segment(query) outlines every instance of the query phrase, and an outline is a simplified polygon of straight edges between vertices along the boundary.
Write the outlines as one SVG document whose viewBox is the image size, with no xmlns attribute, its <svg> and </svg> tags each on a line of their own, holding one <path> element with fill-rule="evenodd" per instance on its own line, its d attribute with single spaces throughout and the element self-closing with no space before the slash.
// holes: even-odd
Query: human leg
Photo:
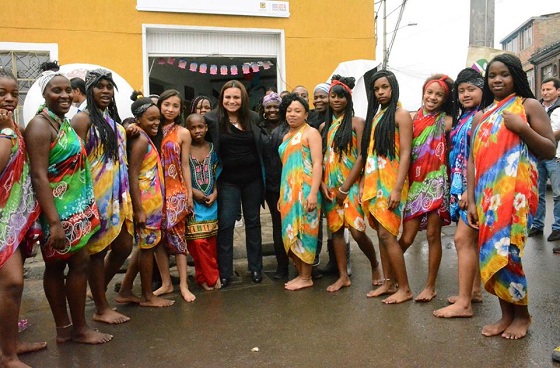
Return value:
<svg viewBox="0 0 560 368">
<path fill-rule="evenodd" d="M 429 302 L 437 295 L 436 288 L 436 282 L 442 255 L 441 232 L 441 220 L 438 215 L 437 211 L 433 211 L 428 214 L 427 223 L 427 237 L 429 249 L 428 274 L 425 288 L 417 297 L 414 301 L 421 302 Z"/>
<path fill-rule="evenodd" d="M 257 283 L 262 281 L 262 239 L 260 217 L 260 208 L 263 191 L 262 181 L 260 178 L 242 188 L 241 197 L 242 207 L 245 224 L 246 243 L 248 267 L 252 275 L 253 282 Z"/>
<path fill-rule="evenodd" d="M 271 216 L 273 231 L 273 239 L 275 256 L 277 261 L 277 269 L 274 278 L 279 279 L 285 279 L 288 275 L 288 271 L 289 259 L 285 251 L 282 239 L 281 228 L 281 220 L 280 213 L 277 208 L 277 204 L 279 199 L 279 192 L 274 192 L 266 191 L 266 202 Z"/>
<path fill-rule="evenodd" d="M 313 286 L 313 282 L 311 277 L 312 265 L 304 262 L 292 253 L 290 251 L 292 260 L 294 260 L 295 266 L 298 271 L 298 276 L 290 282 L 285 284 L 285 289 L 293 291 L 302 289 L 307 288 Z"/>
<path fill-rule="evenodd" d="M 180 253 L 175 256 L 178 271 L 180 280 L 180 288 L 181 294 L 183 298 L 186 302 L 193 302 L 196 298 L 189 289 L 188 287 L 187 264 L 187 258 L 186 254 Z"/>
<path fill-rule="evenodd" d="M 153 293 L 151 285 L 154 257 L 154 248 L 161 247 L 161 245 L 156 245 L 155 247 L 144 249 L 140 248 L 138 255 L 138 268 L 140 273 L 142 294 L 142 298 L 139 304 L 145 307 L 167 307 L 173 305 L 174 301 L 158 297 Z"/>
<path fill-rule="evenodd" d="M 553 209 L 554 221 L 552 225 L 552 232 L 554 233 L 549 236 L 548 241 L 555 241 L 560 239 L 560 163 L 558 159 L 548 160 L 547 166 L 549 174 L 550 180 L 553 196 L 553 201 L 554 205 Z"/>
<path fill-rule="evenodd" d="M 66 262 L 55 260 L 45 260 L 45 269 L 43 277 L 43 285 L 46 297 L 52 312 L 56 327 L 57 335 L 56 339 L 57 343 L 62 343 L 70 340 L 72 336 L 71 333 L 72 323 L 68 314 L 66 296 L 64 271 L 66 267 Z"/>
<path fill-rule="evenodd" d="M 87 324 L 85 316 L 85 307 L 88 272 L 89 255 L 85 247 L 84 247 L 71 256 L 68 261 L 68 265 L 69 269 L 66 277 L 65 292 L 72 321 L 72 341 L 85 344 L 100 344 L 108 342 L 114 337 L 109 334 L 99 332 L 90 328 Z"/>
<path fill-rule="evenodd" d="M 154 251 L 156 263 L 160 273 L 162 282 L 162 286 L 152 293 L 157 296 L 171 293 L 174 291 L 171 279 L 171 276 L 169 268 L 169 255 L 163 245 L 159 245 Z"/>
<path fill-rule="evenodd" d="M 461 317 L 472 317 L 473 314 L 471 302 L 473 297 L 480 297 L 480 274 L 478 277 L 478 295 L 473 294 L 475 287 L 474 283 L 476 274 L 479 274 L 478 261 L 477 231 L 469 226 L 460 218 L 457 228 L 454 239 L 455 246 L 457 251 L 458 265 L 459 293 L 452 305 L 434 311 L 434 316 L 446 318 Z"/>
<path fill-rule="evenodd" d="M 128 304 L 131 303 L 135 304 L 139 304 L 141 300 L 139 297 L 134 294 L 132 290 L 134 281 L 139 271 L 138 264 L 139 249 L 137 246 L 133 251 L 127 270 L 123 279 L 119 293 L 115 300 L 118 303 Z"/>
<path fill-rule="evenodd" d="M 383 282 L 383 278 L 381 277 L 380 266 L 379 262 L 377 259 L 375 249 L 373 243 L 369 237 L 365 232 L 350 227 L 349 229 L 350 233 L 362 251 L 366 256 L 369 260 L 372 272 L 372 286 L 380 286 Z"/>
<path fill-rule="evenodd" d="M 339 277 L 334 283 L 327 287 L 327 291 L 334 292 L 340 290 L 341 288 L 350 286 L 351 282 L 347 272 L 347 266 L 346 241 L 344 237 L 344 227 L 342 227 L 337 231 L 332 233 L 332 237 L 333 247 L 335 255 L 337 265 L 339 272 Z"/>
<path fill-rule="evenodd" d="M 401 236 L 398 241 L 398 242 L 401 247 L 403 255 L 408 248 L 412 245 L 418 232 L 420 229 L 421 221 L 420 217 L 416 217 L 403 222 L 403 230 Z"/>
<path fill-rule="evenodd" d="M 528 330 L 531 323 L 531 317 L 529 313 L 527 305 L 513 305 L 513 319 L 510 325 L 504 331 L 501 336 L 507 339 L 520 339 L 526 336 Z"/>
<path fill-rule="evenodd" d="M 396 236 L 387 231 L 383 226 L 379 225 L 377 229 L 381 246 L 385 247 L 387 252 L 387 257 L 389 261 L 391 271 L 394 276 L 395 280 L 398 285 L 397 291 L 381 302 L 387 304 L 395 304 L 405 302 L 412 299 L 412 293 L 409 286 L 403 251 L 399 242 L 396 238 Z M 379 288 L 383 288 L 384 285 Z"/>
<path fill-rule="evenodd" d="M 224 183 L 218 183 L 218 223 L 217 252 L 218 262 L 222 283 L 225 287 L 233 275 L 233 240 L 235 219 L 240 209 L 241 203 L 241 189 L 235 185 Z"/>
<path fill-rule="evenodd" d="M 501 318 L 496 322 L 492 324 L 486 325 L 482 328 L 482 334 L 487 337 L 499 335 L 503 333 L 512 322 L 514 317 L 514 305 L 504 300 L 499 299 L 500 306 L 502 314 Z"/>
</svg>

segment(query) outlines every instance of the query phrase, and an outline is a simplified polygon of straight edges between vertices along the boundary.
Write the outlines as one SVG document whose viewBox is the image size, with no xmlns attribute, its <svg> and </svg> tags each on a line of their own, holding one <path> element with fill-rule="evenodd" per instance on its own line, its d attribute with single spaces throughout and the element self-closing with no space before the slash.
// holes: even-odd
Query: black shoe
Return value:
<svg viewBox="0 0 560 368">
<path fill-rule="evenodd" d="M 261 283 L 263 279 L 262 274 L 263 273 L 259 271 L 255 271 L 251 273 L 251 278 L 253 283 Z"/>
<path fill-rule="evenodd" d="M 528 236 L 528 237 L 539 236 L 543 235 L 543 229 L 540 229 L 532 227 L 529 231 Z"/>
<path fill-rule="evenodd" d="M 312 269 L 311 276 L 313 280 L 319 279 L 323 277 L 323 275 L 321 271 L 319 270 L 318 266 L 313 266 Z"/>
<path fill-rule="evenodd" d="M 558 254 L 560 254 L 560 246 L 555 247 L 553 249 L 553 253 Z"/>
<path fill-rule="evenodd" d="M 288 278 L 288 268 L 286 267 L 277 267 L 275 274 L 273 276 L 274 279 L 279 280 L 284 280 Z"/>
<path fill-rule="evenodd" d="M 221 288 L 225 288 L 225 287 L 229 286 L 230 282 L 230 279 L 228 278 L 221 278 L 220 280 L 221 284 Z"/>
<path fill-rule="evenodd" d="M 560 230 L 553 230 L 549 236 L 548 236 L 547 240 L 550 241 L 555 241 L 560 240 Z"/>
</svg>

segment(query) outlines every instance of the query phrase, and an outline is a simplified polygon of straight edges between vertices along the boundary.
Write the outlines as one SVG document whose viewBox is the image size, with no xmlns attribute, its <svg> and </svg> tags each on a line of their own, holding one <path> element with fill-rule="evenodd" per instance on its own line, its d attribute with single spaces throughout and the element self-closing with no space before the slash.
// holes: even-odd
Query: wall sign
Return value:
<svg viewBox="0 0 560 368">
<path fill-rule="evenodd" d="M 248 16 L 267 17 L 289 17 L 289 1 L 247 0 L 151 0 L 137 0 L 136 10 L 141 11 L 164 12 L 193 13 Z"/>
</svg>

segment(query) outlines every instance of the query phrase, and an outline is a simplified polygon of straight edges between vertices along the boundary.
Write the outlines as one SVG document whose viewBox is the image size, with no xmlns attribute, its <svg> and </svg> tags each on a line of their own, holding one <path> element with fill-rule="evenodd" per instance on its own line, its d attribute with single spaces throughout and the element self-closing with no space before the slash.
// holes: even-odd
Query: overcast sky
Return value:
<svg viewBox="0 0 560 368">
<path fill-rule="evenodd" d="M 469 36 L 470 0 L 408 0 L 400 26 L 415 22 L 417 26 L 410 26 L 399 29 L 389 60 L 389 68 L 394 70 L 399 80 L 402 101 L 405 108 L 410 110 L 419 107 L 421 99 L 421 86 L 427 77 L 435 73 L 446 73 L 454 79 L 460 70 L 465 67 L 467 55 Z M 495 48 L 501 49 L 500 41 L 519 26 L 532 17 L 556 12 L 560 12 L 560 0 L 495 0 Z M 392 32 L 400 10 L 388 14 L 401 4 L 402 0 L 387 0 L 387 33 Z M 382 46 L 382 10 L 378 18 L 378 46 L 376 52 L 377 60 L 382 61 L 383 57 Z M 560 41 L 560 30 L 557 37 Z M 387 44 L 391 36 L 389 33 Z"/>
</svg>

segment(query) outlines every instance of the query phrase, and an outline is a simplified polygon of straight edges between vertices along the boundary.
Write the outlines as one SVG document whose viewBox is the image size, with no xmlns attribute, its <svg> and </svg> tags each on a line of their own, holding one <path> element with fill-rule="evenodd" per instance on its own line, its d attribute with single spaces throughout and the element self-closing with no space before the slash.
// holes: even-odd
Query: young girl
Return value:
<svg viewBox="0 0 560 368">
<path fill-rule="evenodd" d="M 458 261 L 459 289 L 459 295 L 447 299 L 452 305 L 434 311 L 434 316 L 447 318 L 460 317 L 469 317 L 473 315 L 471 301 L 481 302 L 480 277 L 478 266 L 477 243 L 477 230 L 469 226 L 466 215 L 467 203 L 467 164 L 470 151 L 472 121 L 482 101 L 482 90 L 484 82 L 480 73 L 470 68 L 466 68 L 459 73 L 454 84 L 453 93 L 453 129 L 450 134 L 450 150 L 449 154 L 450 176 L 450 213 L 452 221 L 458 222 L 454 238 Z"/>
<path fill-rule="evenodd" d="M 24 280 L 23 275 L 23 262 L 26 250 L 32 247 L 38 231 L 34 225 L 41 211 L 33 194 L 26 150 L 24 141 L 18 126 L 14 120 L 14 112 L 17 106 L 19 93 L 17 79 L 7 70 L 0 68 L 0 179 L 3 189 L 0 193 L 0 296 L 0 319 L 2 323 L 0 330 L 0 347 L 2 355 L 2 365 L 6 367 L 16 366 L 28 367 L 19 361 L 18 354 L 40 350 L 46 348 L 46 343 L 23 343 L 19 341 L 18 322 Z"/>
<path fill-rule="evenodd" d="M 211 100 L 207 97 L 202 95 L 195 98 L 194 98 L 191 104 L 191 109 L 190 113 L 197 113 L 203 116 L 208 112 L 212 110 L 212 105 Z"/>
<path fill-rule="evenodd" d="M 387 294 L 392 294 L 382 302 L 390 305 L 411 300 L 412 296 L 409 286 L 403 252 L 397 240 L 408 189 L 408 174 L 412 137 L 412 123 L 410 114 L 399 106 L 399 86 L 394 74 L 383 69 L 372 76 L 373 93 L 368 104 L 367 123 L 362 139 L 361 151 L 356 163 L 357 170 L 365 166 L 364 175 L 361 182 L 362 206 L 371 226 L 375 229 L 378 235 L 381 259 L 385 278 L 383 284 L 378 288 L 369 292 L 367 297 L 375 297 Z M 397 290 L 395 281 L 399 284 Z"/>
<path fill-rule="evenodd" d="M 96 201 L 100 213 L 101 229 L 92 236 L 88 244 L 90 256 L 89 269 L 89 283 L 96 310 L 93 316 L 94 320 L 111 324 L 118 324 L 130 321 L 129 317 L 117 312 L 109 305 L 106 295 L 107 286 L 129 255 L 132 249 L 133 224 L 132 219 L 132 205 L 129 192 L 129 180 L 125 129 L 120 123 L 114 96 L 116 85 L 109 70 L 95 69 L 86 73 L 86 109 L 73 117 L 72 126 L 85 143 L 91 170 Z"/>
<path fill-rule="evenodd" d="M 185 238 L 188 218 L 192 212 L 192 197 L 191 174 L 189 164 L 189 157 L 191 138 L 189 131 L 182 126 L 181 113 L 184 109 L 183 100 L 179 92 L 175 90 L 167 90 L 160 95 L 157 106 L 160 110 L 161 116 L 160 120 L 163 127 L 163 139 L 161 145 L 161 157 L 164 173 L 165 200 L 164 211 L 165 211 L 163 240 L 165 247 L 157 247 L 156 252 L 156 257 L 162 280 L 162 287 L 154 292 L 155 296 L 173 292 L 173 287 L 169 270 L 169 257 L 167 253 L 175 255 L 176 262 L 180 280 L 180 289 L 183 299 L 188 302 L 194 301 L 195 297 L 189 290 L 187 280 L 187 242 Z"/>
<path fill-rule="evenodd" d="M 426 229 L 429 249 L 428 274 L 426 285 L 424 289 L 416 298 L 416 302 L 429 302 L 437 295 L 436 288 L 436 281 L 442 254 L 441 239 L 441 227 L 450 223 L 448 190 L 446 132 L 450 130 L 452 121 L 451 116 L 451 94 L 453 86 L 453 82 L 448 76 L 439 74 L 428 78 L 424 84 L 422 106 L 413 117 L 413 136 L 411 156 L 411 163 L 408 175 L 410 185 L 404 212 L 403 232 L 399 241 L 404 253 L 413 242 L 419 230 Z"/>
<path fill-rule="evenodd" d="M 45 262 L 44 287 L 55 321 L 57 334 L 56 341 L 62 343 L 71 340 L 78 343 L 99 344 L 110 341 L 112 336 L 89 328 L 85 319 L 85 305 L 87 281 L 87 264 L 89 256 L 86 246 L 90 238 L 100 228 L 100 220 L 94 194 L 90 168 L 82 141 L 71 126 L 65 115 L 69 110 L 72 102 L 72 88 L 69 80 L 60 74 L 53 72 L 45 72 L 38 82 L 45 100 L 45 105 L 41 106 L 37 114 L 28 124 L 25 133 L 25 142 L 27 147 L 34 147 L 28 151 L 34 192 L 42 210 L 41 223 L 44 235 L 42 243 L 42 251 Z M 65 277 L 65 271 L 67 264 L 70 269 Z M 67 309 L 67 301 L 70 309 L 70 318 Z"/>
<path fill-rule="evenodd" d="M 486 290 L 498 297 L 502 314 L 497 322 L 483 327 L 482 334 L 486 336 L 500 335 L 508 339 L 520 339 L 526 335 L 531 321 L 528 305 L 527 282 L 521 262 L 529 229 L 538 205 L 536 155 L 544 159 L 552 159 L 555 155 L 556 143 L 547 114 L 533 95 L 519 59 L 511 54 L 503 54 L 497 56 L 489 62 L 484 80 L 482 106 L 484 110 L 476 115 L 473 122 L 472 147 L 468 165 L 468 220 L 471 225 L 479 227 L 480 268 L 482 281 Z"/>
<path fill-rule="evenodd" d="M 195 279 L 205 290 L 220 289 L 221 286 L 217 261 L 217 250 L 216 246 L 218 226 L 217 189 L 216 182 L 220 169 L 217 153 L 214 149 L 213 144 L 205 139 L 208 128 L 206 123 L 201 114 L 192 114 L 187 117 L 186 123 L 192 137 L 192 143 L 190 157 L 190 165 L 194 202 L 194 215 L 189 218 L 188 227 L 186 234 L 188 249 L 195 262 Z"/>
<path fill-rule="evenodd" d="M 140 134 L 131 139 L 129 146 L 129 166 L 130 192 L 134 213 L 135 239 L 138 246 L 133 253 L 130 263 L 122 283 L 117 302 L 122 303 L 138 303 L 142 306 L 151 307 L 170 307 L 174 302 L 154 295 L 151 286 L 153 266 L 154 249 L 159 246 L 162 235 L 163 209 L 164 204 L 163 171 L 158 151 L 150 137 L 156 138 L 160 130 L 160 111 L 150 98 L 133 95 L 136 99 L 131 107 Z M 141 300 L 132 293 L 133 281 L 140 271 L 142 294 Z"/>
<path fill-rule="evenodd" d="M 348 228 L 352 236 L 369 260 L 372 273 L 372 281 L 374 285 L 379 278 L 378 263 L 372 241 L 365 233 L 366 227 L 363 211 L 359 202 L 359 184 L 361 169 L 352 171 L 361 148 L 362 133 L 364 126 L 364 120 L 353 116 L 352 88 L 354 87 L 354 78 L 348 78 L 335 75 L 332 79 L 329 94 L 329 105 L 326 116 L 326 122 L 322 124 L 323 148 L 324 156 L 323 163 L 324 171 L 321 186 L 324 201 L 323 205 L 329 229 L 332 233 L 333 247 L 339 272 L 339 277 L 336 282 L 328 287 L 326 291 L 333 292 L 351 285 L 347 270 L 346 242 L 343 231 Z"/>
<path fill-rule="evenodd" d="M 294 94 L 289 94 L 283 100 L 281 109 L 285 112 L 284 119 L 290 128 L 279 148 L 279 152 L 282 162 L 282 183 L 278 205 L 282 221 L 282 233 L 285 250 L 294 263 L 298 276 L 284 285 L 287 290 L 297 290 L 313 286 L 311 275 L 312 266 L 314 262 L 319 226 L 320 203 L 321 203 L 319 190 L 322 172 L 321 161 L 321 137 L 317 130 L 310 127 L 306 122 L 309 110 L 306 100 Z"/>
</svg>

